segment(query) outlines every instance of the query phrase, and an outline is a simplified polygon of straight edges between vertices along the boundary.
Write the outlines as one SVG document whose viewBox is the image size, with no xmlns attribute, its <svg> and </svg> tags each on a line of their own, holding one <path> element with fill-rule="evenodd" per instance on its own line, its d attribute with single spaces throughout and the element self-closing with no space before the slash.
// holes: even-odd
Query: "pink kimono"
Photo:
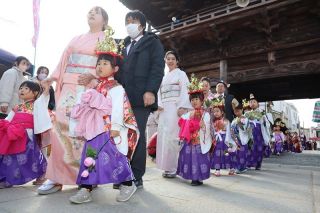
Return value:
<svg viewBox="0 0 320 213">
<path fill-rule="evenodd" d="M 98 40 L 103 40 L 104 34 L 102 31 L 97 33 L 88 33 L 75 37 L 69 44 L 65 50 L 57 67 L 51 77 L 57 78 L 56 90 L 55 92 L 56 98 L 56 115 L 53 128 L 51 134 L 51 154 L 48 160 L 48 164 L 46 178 L 61 184 L 76 184 L 76 181 L 79 169 L 79 163 L 81 156 L 84 141 L 69 135 L 69 128 L 75 127 L 74 120 L 67 115 L 80 98 L 82 93 L 87 89 L 83 86 L 78 85 L 77 81 L 79 75 L 89 72 L 95 74 L 95 68 L 97 61 L 95 50 L 96 44 Z"/>
</svg>

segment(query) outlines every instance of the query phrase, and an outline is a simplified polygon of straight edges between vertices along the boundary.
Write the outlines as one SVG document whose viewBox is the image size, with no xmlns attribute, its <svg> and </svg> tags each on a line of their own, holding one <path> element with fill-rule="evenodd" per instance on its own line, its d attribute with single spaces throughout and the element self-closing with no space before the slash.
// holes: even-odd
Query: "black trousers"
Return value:
<svg viewBox="0 0 320 213">
<path fill-rule="evenodd" d="M 151 110 L 150 108 L 138 107 L 134 107 L 133 110 L 135 117 L 137 121 L 138 127 L 140 133 L 140 137 L 135 151 L 131 161 L 131 166 L 134 176 L 136 180 L 140 180 L 144 174 L 145 173 L 146 165 L 146 141 L 145 134 L 146 126 L 149 114 L 150 114 Z"/>
</svg>

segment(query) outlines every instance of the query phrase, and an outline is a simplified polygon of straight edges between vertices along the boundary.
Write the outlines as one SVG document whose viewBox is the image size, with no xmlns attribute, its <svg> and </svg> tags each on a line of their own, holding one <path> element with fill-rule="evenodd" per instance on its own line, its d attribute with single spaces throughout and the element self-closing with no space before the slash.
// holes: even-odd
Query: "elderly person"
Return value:
<svg viewBox="0 0 320 213">
<path fill-rule="evenodd" d="M 73 38 L 66 48 L 57 67 L 51 76 L 43 81 L 49 83 L 56 81 L 56 98 L 57 102 L 56 109 L 56 115 L 51 138 L 51 154 L 49 158 L 46 176 L 49 179 L 38 189 L 38 193 L 43 195 L 53 193 L 62 189 L 62 184 L 71 185 L 75 185 L 79 170 L 79 162 L 81 157 L 82 149 L 84 141 L 75 137 L 71 137 L 72 129 L 75 125 L 75 121 L 67 116 L 70 110 L 76 103 L 86 89 L 85 85 L 92 79 L 91 77 L 95 72 L 95 68 L 97 61 L 96 52 L 95 52 L 97 41 L 104 39 L 104 32 L 108 23 L 108 16 L 105 10 L 100 7 L 94 7 L 88 12 L 87 17 L 88 24 L 90 28 L 89 32 Z M 86 194 L 80 194 L 84 191 L 79 190 L 79 200 L 87 200 Z"/>
<path fill-rule="evenodd" d="M 222 80 L 221 80 L 217 83 L 216 88 L 216 93 L 214 94 L 214 98 L 224 99 L 225 107 L 225 117 L 231 122 L 233 121 L 234 115 L 233 109 L 240 104 L 239 103 L 236 99 L 235 99 L 233 95 L 227 93 L 227 88 L 231 85 L 229 84 L 228 84 Z"/>
</svg>

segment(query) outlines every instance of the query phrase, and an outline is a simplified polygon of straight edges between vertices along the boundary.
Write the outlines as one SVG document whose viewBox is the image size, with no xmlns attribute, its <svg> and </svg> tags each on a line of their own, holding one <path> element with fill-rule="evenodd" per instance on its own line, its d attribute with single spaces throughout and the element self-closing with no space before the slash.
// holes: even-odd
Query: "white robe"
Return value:
<svg viewBox="0 0 320 213">
<path fill-rule="evenodd" d="M 177 168 L 178 158 L 180 149 L 178 136 L 179 132 L 179 128 L 178 123 L 179 118 L 177 112 L 179 108 L 183 108 L 192 109 L 191 102 L 190 104 L 187 86 L 189 85 L 189 81 L 187 76 L 184 72 L 177 68 L 166 74 L 163 79 L 158 94 L 158 103 L 159 107 L 163 108 L 159 115 L 157 142 L 156 162 L 158 168 L 167 171 L 175 172 Z"/>
</svg>

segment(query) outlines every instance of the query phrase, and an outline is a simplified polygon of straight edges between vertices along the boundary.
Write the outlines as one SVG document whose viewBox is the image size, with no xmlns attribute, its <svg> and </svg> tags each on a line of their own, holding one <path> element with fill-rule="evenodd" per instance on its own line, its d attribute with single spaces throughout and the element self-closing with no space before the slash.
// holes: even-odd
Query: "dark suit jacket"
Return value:
<svg viewBox="0 0 320 213">
<path fill-rule="evenodd" d="M 124 57 L 123 65 L 120 70 L 115 76 L 116 80 L 122 84 L 127 94 L 132 107 L 144 107 L 143 96 L 145 92 L 152 92 L 156 98 L 156 103 L 150 106 L 151 110 L 155 110 L 158 108 L 157 101 L 157 93 L 159 89 L 164 73 L 164 50 L 162 45 L 158 36 L 153 33 L 145 32 L 143 37 L 135 44 L 129 56 L 128 57 L 126 48 L 124 48 L 122 54 Z M 130 36 L 125 39 L 125 47 L 127 47 L 131 42 Z"/>
<path fill-rule="evenodd" d="M 229 94 L 225 94 L 225 98 L 224 96 L 225 102 L 225 113 L 226 113 L 225 117 L 231 122 L 232 122 L 234 118 L 234 114 L 232 105 L 232 101 L 234 98 L 234 96 Z"/>
</svg>

